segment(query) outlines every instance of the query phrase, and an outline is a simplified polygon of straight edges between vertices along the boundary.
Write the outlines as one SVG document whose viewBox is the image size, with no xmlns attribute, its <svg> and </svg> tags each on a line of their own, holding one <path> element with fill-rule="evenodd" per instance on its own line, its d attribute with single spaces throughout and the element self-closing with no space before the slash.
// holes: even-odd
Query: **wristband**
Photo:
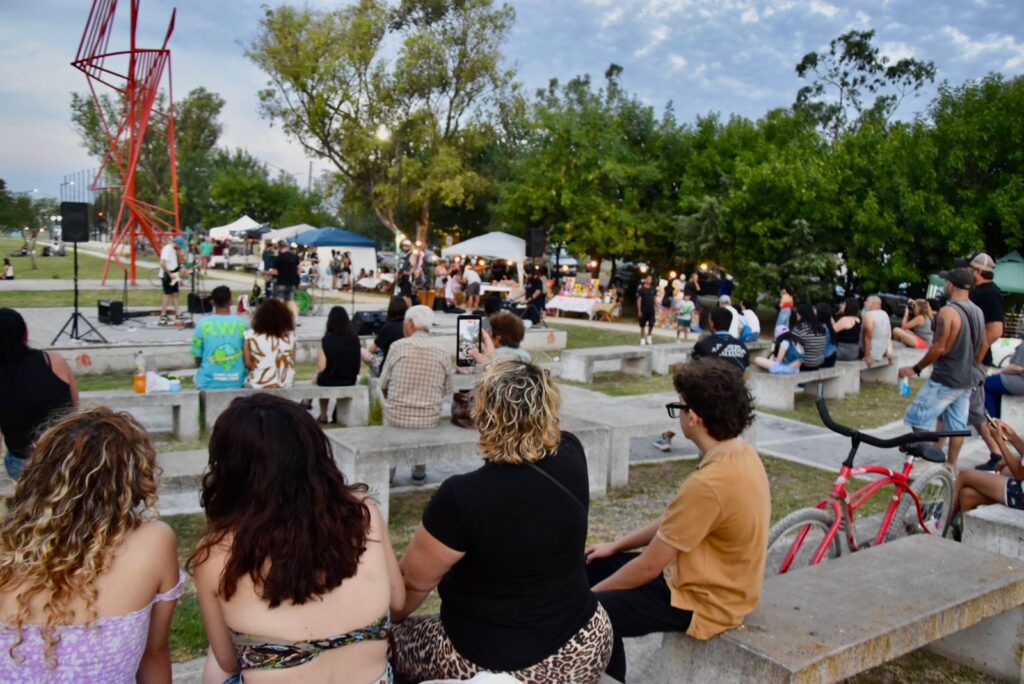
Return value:
<svg viewBox="0 0 1024 684">
<path fill-rule="evenodd" d="M 912 368 L 916 376 L 920 376 L 922 370 L 919 364 L 915 364 Z"/>
</svg>

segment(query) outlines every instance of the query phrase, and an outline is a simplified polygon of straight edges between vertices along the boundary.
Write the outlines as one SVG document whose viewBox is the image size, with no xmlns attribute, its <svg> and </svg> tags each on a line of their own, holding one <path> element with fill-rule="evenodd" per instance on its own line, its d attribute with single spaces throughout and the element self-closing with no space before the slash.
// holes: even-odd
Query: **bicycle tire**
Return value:
<svg viewBox="0 0 1024 684">
<path fill-rule="evenodd" d="M 765 575 L 781 574 L 779 569 L 795 540 L 796 535 L 808 526 L 813 527 L 805 538 L 787 572 L 798 570 L 809 566 L 814 553 L 818 549 L 834 522 L 834 514 L 815 508 L 806 508 L 792 512 L 773 525 L 769 532 Z M 841 535 L 837 533 L 832 541 L 831 547 L 823 560 L 835 558 L 841 554 Z"/>
<path fill-rule="evenodd" d="M 913 481 L 910 488 L 918 497 L 921 502 L 926 524 L 932 534 L 944 535 L 948 526 L 953 505 L 954 491 L 954 480 L 952 474 L 944 466 L 937 466 L 928 469 Z M 917 515 L 917 509 L 911 496 L 904 494 L 886 537 L 887 541 L 911 534 L 923 533 Z"/>
</svg>

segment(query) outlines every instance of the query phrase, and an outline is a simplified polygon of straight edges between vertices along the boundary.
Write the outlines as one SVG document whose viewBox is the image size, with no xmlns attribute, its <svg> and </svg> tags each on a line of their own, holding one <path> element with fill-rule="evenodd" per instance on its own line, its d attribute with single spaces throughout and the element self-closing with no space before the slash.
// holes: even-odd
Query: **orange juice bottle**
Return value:
<svg viewBox="0 0 1024 684">
<path fill-rule="evenodd" d="M 142 351 L 139 351 L 135 358 L 135 371 L 133 379 L 133 388 L 136 393 L 145 393 L 146 389 L 146 372 L 145 359 Z"/>
</svg>

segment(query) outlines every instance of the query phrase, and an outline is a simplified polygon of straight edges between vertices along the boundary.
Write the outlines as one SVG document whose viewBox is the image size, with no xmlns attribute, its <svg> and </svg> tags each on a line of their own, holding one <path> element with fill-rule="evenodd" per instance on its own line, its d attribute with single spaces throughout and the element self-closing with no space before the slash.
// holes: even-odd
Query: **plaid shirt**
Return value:
<svg viewBox="0 0 1024 684">
<path fill-rule="evenodd" d="M 427 332 L 417 331 L 410 336 L 393 343 L 389 349 L 381 375 L 381 388 L 385 395 L 384 425 L 405 428 L 427 428 L 436 426 L 441 419 L 443 399 L 451 392 L 450 370 L 451 366 L 449 354 L 439 346 L 431 341 Z"/>
</svg>

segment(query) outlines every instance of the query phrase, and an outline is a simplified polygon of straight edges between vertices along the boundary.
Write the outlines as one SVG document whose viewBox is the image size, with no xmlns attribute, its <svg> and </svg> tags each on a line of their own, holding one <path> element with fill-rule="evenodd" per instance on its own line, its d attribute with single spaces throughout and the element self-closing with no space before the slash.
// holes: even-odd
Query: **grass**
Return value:
<svg viewBox="0 0 1024 684">
<path fill-rule="evenodd" d="M 72 289 L 51 291 L 15 291 L 3 292 L 0 284 L 0 302 L 5 307 L 20 308 L 73 307 L 74 294 Z M 97 299 L 121 299 L 121 290 L 114 288 L 105 290 L 97 289 L 79 290 L 79 306 L 84 311 L 89 312 L 90 318 L 94 316 Z M 158 309 L 161 303 L 162 293 L 158 290 L 135 290 L 128 293 L 129 308 L 135 311 L 148 307 Z M 180 299 L 184 303 L 184 296 Z"/>
<path fill-rule="evenodd" d="M 858 394 L 848 396 L 841 400 L 828 400 L 829 411 L 833 418 L 839 422 L 855 429 L 864 429 L 877 427 L 901 419 L 914 394 L 918 391 L 925 381 L 917 378 L 911 380 L 912 397 L 901 396 L 896 386 L 877 383 L 862 383 Z M 763 410 L 767 413 L 797 420 L 817 426 L 822 426 L 816 405 L 816 397 L 806 394 L 797 394 L 794 411 Z"/>
<path fill-rule="evenodd" d="M 72 244 L 66 244 L 67 252 L 65 257 L 35 257 L 37 269 L 31 269 L 31 257 L 8 256 L 11 260 L 17 279 L 47 280 L 56 279 L 72 280 L 74 270 Z M 106 259 L 79 251 L 79 277 L 83 279 L 101 279 Z M 0 251 L 5 256 L 21 248 L 23 241 L 19 238 L 0 238 Z M 121 270 L 113 264 L 109 276 L 116 282 L 120 282 Z M 43 245 L 51 243 L 41 240 L 37 246 L 37 251 L 41 253 Z"/>
<path fill-rule="evenodd" d="M 636 345 L 638 341 L 638 334 L 624 332 L 619 330 L 570 325 L 560 325 L 549 317 L 544 322 L 552 329 L 567 331 L 567 349 L 575 349 L 621 345 Z M 661 338 L 655 338 L 661 343 Z M 665 342 L 669 341 L 666 337 Z"/>
<path fill-rule="evenodd" d="M 672 376 L 664 375 L 653 375 L 649 378 L 620 372 L 599 372 L 594 374 L 594 381 L 590 384 L 558 378 L 558 383 L 601 392 L 610 396 L 631 396 L 673 391 Z"/>
</svg>

